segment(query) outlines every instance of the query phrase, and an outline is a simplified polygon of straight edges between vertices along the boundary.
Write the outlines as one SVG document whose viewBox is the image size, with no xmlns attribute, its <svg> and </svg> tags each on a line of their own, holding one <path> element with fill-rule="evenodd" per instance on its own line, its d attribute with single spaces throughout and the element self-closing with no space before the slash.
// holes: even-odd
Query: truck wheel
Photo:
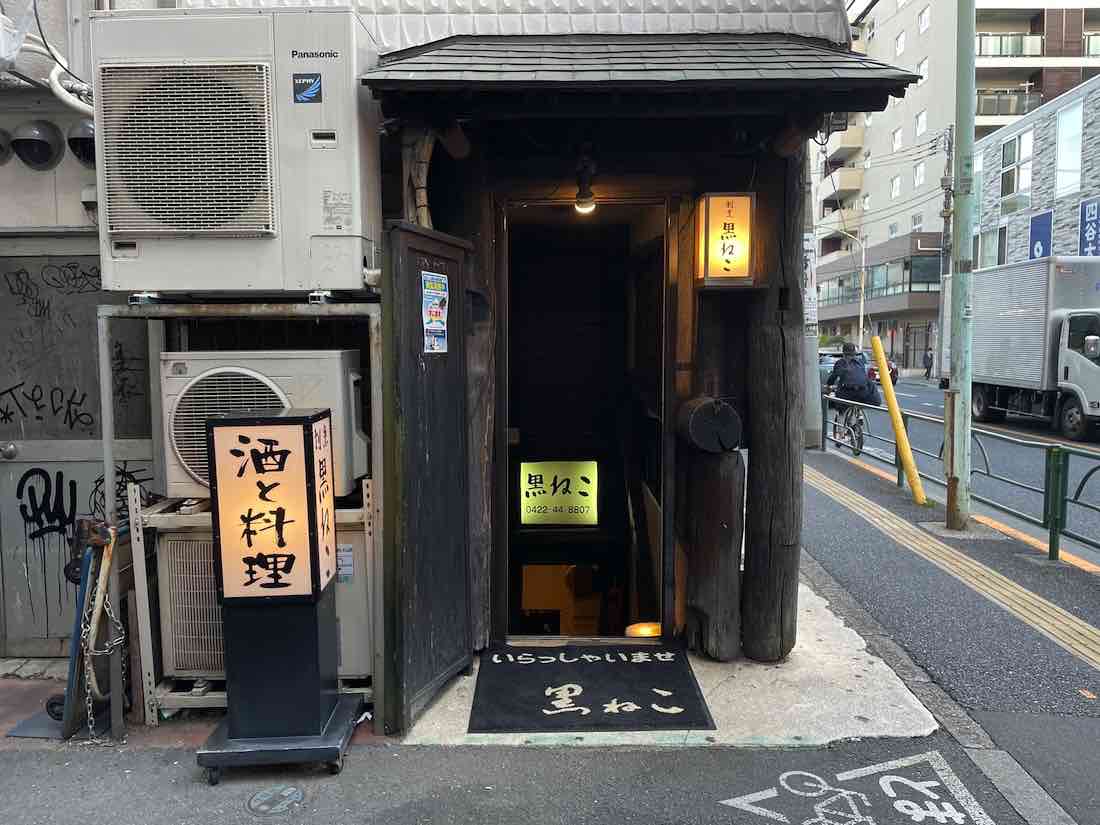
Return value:
<svg viewBox="0 0 1100 825">
<path fill-rule="evenodd" d="M 989 422 L 1003 420 L 1004 414 L 989 408 L 990 392 L 988 388 L 983 385 L 974 385 L 972 391 L 972 416 L 974 420 L 981 422 Z"/>
<path fill-rule="evenodd" d="M 1060 415 L 1060 426 L 1062 434 L 1069 440 L 1084 441 L 1088 434 L 1088 421 L 1078 401 L 1073 398 L 1069 398 L 1063 404 Z"/>
</svg>

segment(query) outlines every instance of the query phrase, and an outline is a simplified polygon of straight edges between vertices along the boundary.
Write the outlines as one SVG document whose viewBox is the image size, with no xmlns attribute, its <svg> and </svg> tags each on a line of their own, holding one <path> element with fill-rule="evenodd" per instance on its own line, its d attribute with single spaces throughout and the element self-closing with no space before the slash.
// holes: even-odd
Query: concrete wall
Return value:
<svg viewBox="0 0 1100 825">
<path fill-rule="evenodd" d="M 28 167 L 14 155 L 0 167 L 0 230 L 24 227 L 92 226 L 93 222 L 81 204 L 80 195 L 82 187 L 95 184 L 95 171 L 80 164 L 67 148 L 60 164 L 50 171 L 37 171 Z M 63 106 L 52 95 L 8 92 L 0 94 L 0 128 L 10 132 L 23 122 L 40 119 L 55 123 L 64 134 L 82 116 Z"/>
</svg>

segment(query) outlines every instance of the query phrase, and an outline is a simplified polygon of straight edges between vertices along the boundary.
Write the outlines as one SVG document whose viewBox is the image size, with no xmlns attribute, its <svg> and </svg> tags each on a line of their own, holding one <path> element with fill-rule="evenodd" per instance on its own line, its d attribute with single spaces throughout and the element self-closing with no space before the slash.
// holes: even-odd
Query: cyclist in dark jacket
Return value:
<svg viewBox="0 0 1100 825">
<path fill-rule="evenodd" d="M 867 404 L 880 405 L 879 393 L 868 377 L 866 364 L 856 353 L 855 344 L 845 343 L 842 350 L 842 356 L 835 364 L 832 372 L 826 382 L 827 386 L 837 385 L 836 395 L 839 399 Z"/>
</svg>

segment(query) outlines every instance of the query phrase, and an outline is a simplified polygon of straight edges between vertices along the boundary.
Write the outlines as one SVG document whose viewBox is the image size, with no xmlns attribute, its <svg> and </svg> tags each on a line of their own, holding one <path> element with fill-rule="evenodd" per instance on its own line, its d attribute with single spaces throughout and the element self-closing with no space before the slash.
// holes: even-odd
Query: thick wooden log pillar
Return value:
<svg viewBox="0 0 1100 825">
<path fill-rule="evenodd" d="M 787 656 L 795 644 L 802 513 L 802 431 L 804 400 L 803 361 L 804 340 L 801 291 L 803 211 L 802 177 L 804 148 L 789 157 L 761 161 L 760 179 L 766 181 L 757 202 L 756 236 L 768 235 L 766 254 L 757 257 L 770 280 L 768 288 L 755 296 L 751 307 L 748 343 L 748 432 L 749 456 L 745 562 L 742 590 L 742 628 L 744 653 L 751 659 L 776 662 Z"/>
<path fill-rule="evenodd" d="M 693 450 L 687 459 L 685 468 L 684 537 L 688 550 L 686 635 L 689 647 L 720 661 L 731 661 L 741 655 L 740 565 L 745 475 L 743 462 L 739 451 L 716 454 Z"/>
</svg>

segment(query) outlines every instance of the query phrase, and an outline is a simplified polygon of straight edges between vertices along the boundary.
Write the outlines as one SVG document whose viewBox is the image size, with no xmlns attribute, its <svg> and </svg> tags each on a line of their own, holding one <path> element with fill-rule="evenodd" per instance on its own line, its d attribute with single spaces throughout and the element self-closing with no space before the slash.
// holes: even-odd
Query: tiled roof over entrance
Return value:
<svg viewBox="0 0 1100 825">
<path fill-rule="evenodd" d="M 428 90 L 459 86 L 482 88 L 534 87 L 539 88 L 694 86 L 750 88 L 818 88 L 822 89 L 884 87 L 901 93 L 905 86 L 917 79 L 913 74 L 854 53 L 837 50 L 806 39 L 777 36 L 742 36 L 718 34 L 682 34 L 658 36 L 605 35 L 566 35 L 555 37 L 453 37 L 436 43 L 383 56 L 379 66 L 363 74 L 365 84 L 380 89 Z"/>
<path fill-rule="evenodd" d="M 844 0 L 295 0 L 290 5 L 312 7 L 353 5 L 363 18 L 363 22 L 382 53 L 419 45 L 456 35 L 549 35 L 597 33 L 612 34 L 724 33 L 797 35 L 829 41 L 847 47 L 851 40 Z M 288 5 L 285 0 L 181 0 L 179 6 L 193 8 L 223 7 L 242 8 Z M 148 0 L 119 0 L 115 8 L 154 5 Z"/>
</svg>

